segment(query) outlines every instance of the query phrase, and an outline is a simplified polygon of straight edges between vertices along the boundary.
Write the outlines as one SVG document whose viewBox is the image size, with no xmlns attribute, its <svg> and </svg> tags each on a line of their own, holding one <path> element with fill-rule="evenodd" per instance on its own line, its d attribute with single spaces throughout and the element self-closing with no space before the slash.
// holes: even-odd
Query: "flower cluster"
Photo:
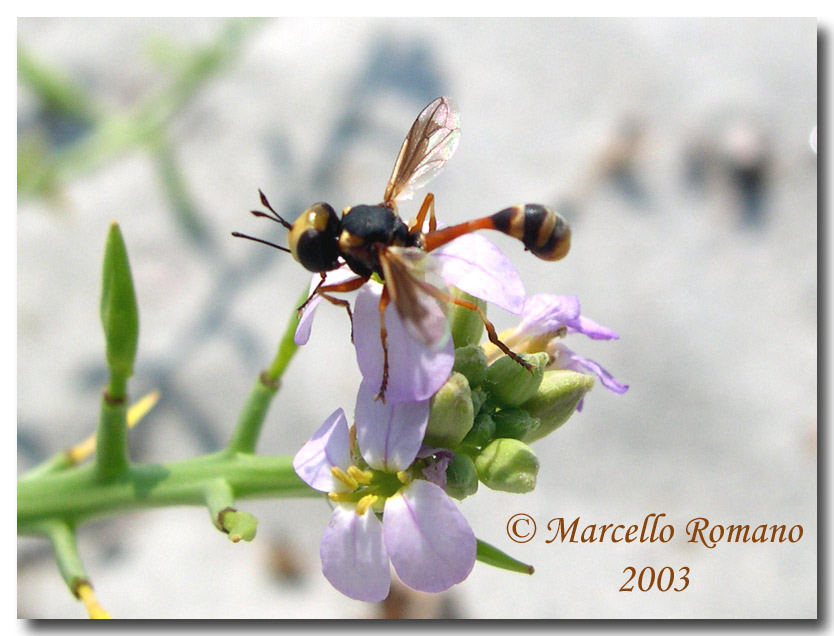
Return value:
<svg viewBox="0 0 834 636">
<path fill-rule="evenodd" d="M 363 377 L 356 399 L 353 429 L 341 409 L 336 410 L 295 456 L 296 473 L 313 488 L 327 493 L 335 507 L 321 543 L 322 572 L 334 587 L 352 598 L 376 602 L 388 596 L 391 564 L 403 583 L 423 592 L 440 592 L 465 579 L 474 567 L 477 539 L 450 496 L 459 499 L 474 493 L 479 485 L 515 493 L 533 490 L 540 462 L 528 444 L 558 428 L 579 408 L 595 377 L 609 390 L 620 394 L 628 390 L 599 365 L 580 356 L 563 345 L 564 336 L 578 332 L 595 339 L 617 339 L 617 334 L 581 315 L 577 298 L 537 294 L 527 298 L 517 270 L 492 242 L 468 233 L 431 253 L 442 281 L 480 302 L 486 301 L 521 316 L 517 327 L 501 334 L 501 339 L 531 367 L 527 370 L 490 343 L 479 344 L 484 325 L 474 312 L 465 309 L 466 318 L 451 317 L 450 336 L 434 348 L 412 338 L 393 306 L 386 308 L 389 375 L 385 402 L 374 399 L 384 371 L 378 309 L 382 285 L 371 280 L 358 291 L 353 306 L 354 341 L 358 365 Z M 301 345 L 310 338 L 313 314 L 321 298 L 313 297 L 300 319 L 295 341 Z M 354 277 L 346 267 L 327 274 L 327 284 Z M 311 292 L 320 279 L 314 276 Z"/>
</svg>

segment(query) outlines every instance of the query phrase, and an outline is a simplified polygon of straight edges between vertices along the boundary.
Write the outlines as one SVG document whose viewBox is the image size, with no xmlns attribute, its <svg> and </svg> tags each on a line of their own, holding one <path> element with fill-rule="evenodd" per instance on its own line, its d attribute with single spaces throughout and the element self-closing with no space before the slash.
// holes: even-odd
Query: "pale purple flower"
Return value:
<svg viewBox="0 0 834 636">
<path fill-rule="evenodd" d="M 385 435 L 374 435 L 370 440 L 374 450 L 373 464 L 362 447 L 360 420 L 368 405 L 359 406 L 360 397 L 357 404 L 357 439 L 363 458 L 371 465 L 384 465 L 390 470 L 377 473 L 372 470 L 360 470 L 352 453 L 347 421 L 341 408 L 333 413 L 296 455 L 293 464 L 298 475 L 313 488 L 329 493 L 336 504 L 321 543 L 322 572 L 334 587 L 351 598 L 376 603 L 387 597 L 390 587 L 390 563 L 403 583 L 419 591 L 441 592 L 464 580 L 473 569 L 476 553 L 476 539 L 469 525 L 454 503 L 439 486 L 422 479 L 413 479 L 400 472 L 394 477 L 390 471 L 402 471 L 413 462 L 419 447 L 411 455 L 411 441 L 397 438 L 381 443 Z M 382 420 L 390 422 L 400 419 L 421 419 L 423 414 L 411 412 L 412 406 L 389 406 L 377 404 L 379 408 L 391 410 Z M 376 514 L 381 504 L 382 520 Z"/>
<path fill-rule="evenodd" d="M 590 373 L 596 376 L 606 388 L 615 393 L 622 394 L 628 390 L 629 385 L 620 383 L 605 369 L 597 363 L 577 354 L 568 348 L 563 343 L 553 340 L 547 350 L 553 361 L 548 368 L 555 369 L 567 369 L 582 373 Z"/>
<path fill-rule="evenodd" d="M 477 234 L 466 234 L 424 256 L 445 285 L 457 287 L 473 296 L 518 314 L 524 306 L 525 290 L 517 271 L 507 257 L 491 242 Z M 445 383 L 451 372 L 454 361 L 453 343 L 448 336 L 428 345 L 413 337 L 391 302 L 385 312 L 389 365 L 388 385 L 385 396 L 387 403 L 398 404 L 427 400 Z M 372 386 L 380 387 L 383 374 L 383 360 L 378 307 L 383 285 L 370 280 L 359 290 L 354 303 L 354 340 L 358 364 L 365 382 Z M 310 335 L 313 314 L 322 299 L 317 295 L 305 308 L 295 334 L 296 344 L 305 344 Z M 356 277 L 346 266 L 327 273 L 325 284 L 339 283 Z M 316 274 L 311 284 L 311 294 L 322 278 Z"/>
<path fill-rule="evenodd" d="M 517 327 L 502 334 L 502 338 L 508 346 L 519 352 L 546 351 L 551 357 L 550 369 L 568 369 L 583 373 L 590 373 L 596 376 L 606 388 L 615 393 L 621 394 L 627 392 L 628 386 L 619 382 L 599 364 L 575 353 L 561 342 L 561 337 L 573 333 L 581 333 L 592 339 L 601 340 L 619 339 L 617 333 L 580 314 L 580 303 L 576 296 L 562 296 L 546 294 L 537 294 L 527 298 L 522 309 L 520 322 Z M 493 351 L 492 358 L 497 357 L 498 352 Z"/>
<path fill-rule="evenodd" d="M 299 345 L 303 345 L 307 343 L 311 333 L 313 317 L 316 308 L 324 298 L 317 294 L 309 300 L 301 316 L 294 335 L 295 344 Z M 356 277 L 357 275 L 345 265 L 337 269 L 326 273 L 324 285 L 329 285 L 341 283 Z M 311 295 L 322 280 L 320 274 L 314 274 L 311 279 L 309 291 Z"/>
<path fill-rule="evenodd" d="M 601 326 L 588 318 L 581 315 L 579 299 L 575 296 L 562 296 L 547 294 L 537 294 L 529 297 L 525 300 L 521 314 L 521 320 L 517 328 L 517 337 L 521 339 L 559 331 L 564 327 L 567 333 L 582 333 L 593 339 L 618 339 L 618 335 L 612 330 Z"/>
<path fill-rule="evenodd" d="M 436 485 L 445 490 L 447 483 L 446 471 L 450 462 L 454 458 L 455 453 L 447 449 L 430 447 L 423 446 L 417 457 L 433 457 L 434 461 L 430 462 L 422 471 L 423 477 L 428 481 Z"/>
<path fill-rule="evenodd" d="M 360 386 L 357 396 L 355 411 L 357 442 L 362 451 L 362 456 L 371 468 L 392 472 L 403 470 L 411 465 L 421 448 L 428 422 L 430 407 L 430 400 L 394 404 L 389 401 L 384 403 L 375 399 L 379 384 L 369 384 L 366 379 Z"/>
</svg>

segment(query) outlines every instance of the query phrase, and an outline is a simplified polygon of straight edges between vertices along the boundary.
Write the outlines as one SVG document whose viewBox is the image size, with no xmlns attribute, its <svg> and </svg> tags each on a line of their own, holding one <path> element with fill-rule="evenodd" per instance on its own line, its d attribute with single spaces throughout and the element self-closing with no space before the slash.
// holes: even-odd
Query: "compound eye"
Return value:
<svg viewBox="0 0 834 636">
<path fill-rule="evenodd" d="M 288 240 L 292 256 L 303 266 L 311 272 L 325 272 L 335 269 L 338 265 L 338 238 L 340 231 L 340 220 L 331 206 L 326 203 L 320 202 L 312 205 L 294 222 L 288 236 Z"/>
</svg>

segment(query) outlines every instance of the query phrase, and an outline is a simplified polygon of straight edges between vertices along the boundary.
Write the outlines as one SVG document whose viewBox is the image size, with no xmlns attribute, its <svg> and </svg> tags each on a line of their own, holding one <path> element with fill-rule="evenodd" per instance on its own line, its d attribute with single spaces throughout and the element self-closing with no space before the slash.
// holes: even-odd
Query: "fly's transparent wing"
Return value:
<svg viewBox="0 0 834 636">
<path fill-rule="evenodd" d="M 436 286 L 426 280 L 432 270 L 432 257 L 418 248 L 391 247 L 380 254 L 380 260 L 391 300 L 410 335 L 423 344 L 433 347 L 443 346 L 449 334 L 448 322 L 443 309 L 444 303 L 437 299 L 437 294 L 443 295 Z"/>
<path fill-rule="evenodd" d="M 393 201 L 410 199 L 416 190 L 434 178 L 456 150 L 460 137 L 459 114 L 457 108 L 449 97 L 439 97 L 426 106 L 414 122 L 402 145 L 384 194 L 383 202 L 388 203 Z"/>
</svg>

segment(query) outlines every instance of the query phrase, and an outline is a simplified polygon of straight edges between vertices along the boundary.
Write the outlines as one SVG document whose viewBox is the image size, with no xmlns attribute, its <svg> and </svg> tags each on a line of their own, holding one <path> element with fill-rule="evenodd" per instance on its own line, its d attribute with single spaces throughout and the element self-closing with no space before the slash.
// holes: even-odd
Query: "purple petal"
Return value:
<svg viewBox="0 0 834 636">
<path fill-rule="evenodd" d="M 462 581 L 468 576 L 474 565 L 476 553 L 476 538 L 468 523 L 452 501 L 440 487 L 426 481 L 416 480 L 386 500 L 383 518 L 383 537 L 392 563 L 400 579 L 408 586 L 420 591 L 436 593 L 441 592 Z"/>
<path fill-rule="evenodd" d="M 303 311 L 296 329 L 294 337 L 294 343 L 300 346 L 307 343 L 311 334 L 312 323 L 316 307 L 321 303 L 322 297 L 317 294 L 309 300 Z M 358 277 L 357 275 L 345 265 L 337 269 L 326 273 L 325 278 L 325 284 L 335 284 Z M 311 296 L 321 280 L 320 274 L 314 274 L 311 279 L 309 290 Z"/>
<path fill-rule="evenodd" d="M 320 551 L 323 574 L 336 589 L 353 599 L 369 602 L 379 602 L 388 596 L 390 585 L 390 573 L 389 562 L 383 539 L 382 524 L 371 510 L 362 515 L 358 515 L 354 507 L 342 504 L 334 508 L 329 524 L 323 535 Z"/>
<path fill-rule="evenodd" d="M 422 440 L 427 426 L 430 406 L 430 400 L 397 404 L 385 403 L 374 399 L 379 387 L 363 381 L 358 392 L 355 413 L 357 440 L 363 457 L 372 468 L 394 472 L 401 471 L 411 465 L 421 447 Z"/>
<path fill-rule="evenodd" d="M 446 449 L 437 449 L 435 458 L 422 469 L 422 474 L 426 480 L 445 490 L 447 482 L 446 471 L 449 464 L 454 457 L 454 453 Z M 423 454 L 422 448 L 418 456 Z"/>
<path fill-rule="evenodd" d="M 591 360 L 575 355 L 575 359 L 583 366 L 597 376 L 605 387 L 614 393 L 621 394 L 625 393 L 628 389 L 629 385 L 620 383 L 608 372 L 599 364 Z"/>
<path fill-rule="evenodd" d="M 314 489 L 325 492 L 335 492 L 347 490 L 347 486 L 332 476 L 331 468 L 338 467 L 345 469 L 350 465 L 350 446 L 348 424 L 341 407 L 329 416 L 308 442 L 304 444 L 294 457 L 293 466 L 299 477 Z"/>
<path fill-rule="evenodd" d="M 494 304 L 517 315 L 524 306 L 525 292 L 520 276 L 511 262 L 495 245 L 485 238 L 476 234 L 466 234 L 431 252 L 441 264 L 441 276 L 446 283 L 457 287 L 473 296 Z"/>
<path fill-rule="evenodd" d="M 580 304 L 577 296 L 560 296 L 548 294 L 536 294 L 526 299 L 518 331 L 525 337 L 531 337 L 555 331 L 562 327 L 567 327 L 570 333 L 582 333 L 593 339 L 606 340 L 615 339 L 619 337 L 613 330 L 602 326 L 590 319 L 580 315 Z"/>
<path fill-rule="evenodd" d="M 406 290 L 398 290 L 400 294 L 408 298 L 408 315 L 397 312 L 399 316 L 412 338 L 432 348 L 440 348 L 450 335 L 450 329 L 444 309 L 432 295 L 415 288 L 412 292 L 405 294 Z M 445 289 L 445 285 L 439 275 L 434 275 L 439 265 L 437 261 L 425 252 L 415 247 L 392 247 L 388 249 L 390 257 L 389 261 L 394 276 L 411 277 L 421 280 L 438 289 Z"/>
<path fill-rule="evenodd" d="M 606 388 L 615 393 L 624 394 L 630 386 L 619 382 L 608 372 L 600 365 L 577 354 L 561 343 L 556 343 L 549 352 L 554 361 L 550 366 L 550 368 L 568 369 L 582 373 L 589 371 L 596 376 Z"/>
<path fill-rule="evenodd" d="M 450 338 L 438 349 L 420 343 L 411 337 L 399 316 L 392 303 L 388 307 L 385 314 L 389 360 L 389 379 L 385 399 L 390 404 L 422 401 L 430 398 L 448 379 L 454 362 L 453 342 Z M 382 286 L 375 283 L 368 283 L 358 293 L 354 310 L 354 340 L 358 364 L 365 382 L 371 387 L 381 387 L 383 372 L 383 353 L 380 336 L 380 328 L 378 307 Z"/>
<path fill-rule="evenodd" d="M 578 297 L 574 296 L 560 296 L 548 294 L 535 294 L 525 300 L 522 316 L 518 329 L 527 337 L 535 336 L 555 331 L 580 317 L 580 307 Z"/>
<path fill-rule="evenodd" d="M 569 323 L 570 331 L 582 333 L 591 338 L 597 340 L 605 340 L 618 339 L 619 337 L 617 333 L 610 329 L 600 325 L 588 318 L 580 315 L 577 319 Z"/>
</svg>

